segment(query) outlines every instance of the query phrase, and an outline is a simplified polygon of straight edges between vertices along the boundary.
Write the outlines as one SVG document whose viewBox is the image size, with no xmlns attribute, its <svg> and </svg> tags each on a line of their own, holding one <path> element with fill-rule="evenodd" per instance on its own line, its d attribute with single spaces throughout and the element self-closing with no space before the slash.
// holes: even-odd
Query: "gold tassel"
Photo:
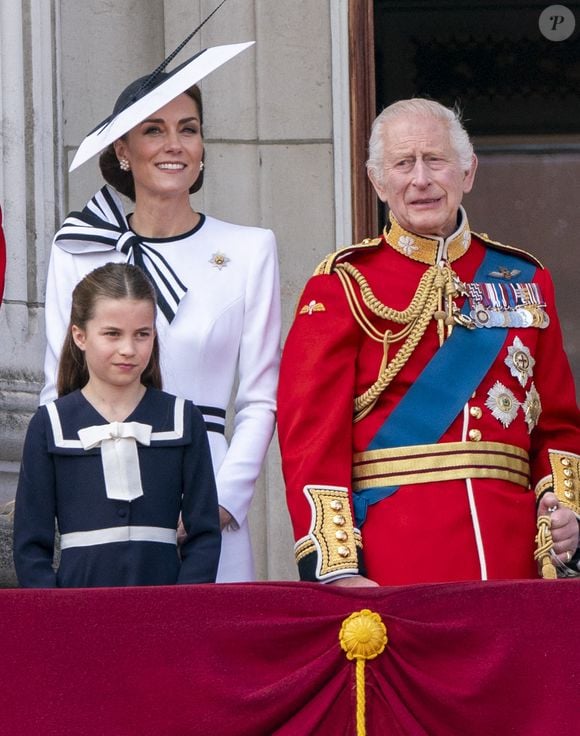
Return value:
<svg viewBox="0 0 580 736">
<path fill-rule="evenodd" d="M 375 658 L 384 651 L 388 641 L 386 628 L 379 614 L 372 612 L 367 608 L 352 614 L 343 621 L 339 635 L 339 642 L 349 660 L 356 659 L 356 714 L 357 736 L 366 736 L 365 712 L 366 708 L 365 679 L 365 660 Z"/>
<path fill-rule="evenodd" d="M 537 527 L 538 531 L 535 538 L 536 544 L 536 549 L 534 553 L 534 559 L 538 561 L 541 577 L 545 579 L 557 579 L 557 572 L 550 555 L 553 546 L 553 542 L 551 532 L 551 517 L 544 515 L 538 517 L 537 522 Z"/>
</svg>

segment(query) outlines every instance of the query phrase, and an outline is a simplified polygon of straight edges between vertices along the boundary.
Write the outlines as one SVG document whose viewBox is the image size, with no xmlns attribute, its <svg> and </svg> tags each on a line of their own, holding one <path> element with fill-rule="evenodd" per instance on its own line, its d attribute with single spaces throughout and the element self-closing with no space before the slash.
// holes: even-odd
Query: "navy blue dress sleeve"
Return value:
<svg viewBox="0 0 580 736">
<path fill-rule="evenodd" d="M 49 588 L 56 587 L 56 577 L 53 567 L 55 536 L 56 498 L 54 461 L 47 448 L 47 436 L 48 422 L 45 408 L 41 407 L 30 421 L 25 440 L 15 504 L 13 551 L 15 568 L 18 580 L 22 587 Z"/>
</svg>

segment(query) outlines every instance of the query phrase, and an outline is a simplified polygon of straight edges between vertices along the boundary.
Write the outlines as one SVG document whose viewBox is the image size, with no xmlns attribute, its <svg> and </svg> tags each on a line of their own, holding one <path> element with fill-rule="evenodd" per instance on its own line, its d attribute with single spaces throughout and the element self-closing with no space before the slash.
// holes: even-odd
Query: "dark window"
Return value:
<svg viewBox="0 0 580 736">
<path fill-rule="evenodd" d="M 575 134 L 580 133 L 580 2 L 561 2 L 576 16 L 576 27 L 573 34 L 564 41 L 550 41 L 540 31 L 538 23 L 541 12 L 552 4 L 544 0 L 540 2 L 469 2 L 458 0 L 454 2 L 394 2 L 390 0 L 375 0 L 374 9 L 377 112 L 397 99 L 416 96 L 433 98 L 449 106 L 459 103 L 463 111 L 466 127 L 471 136 L 525 136 Z"/>
</svg>

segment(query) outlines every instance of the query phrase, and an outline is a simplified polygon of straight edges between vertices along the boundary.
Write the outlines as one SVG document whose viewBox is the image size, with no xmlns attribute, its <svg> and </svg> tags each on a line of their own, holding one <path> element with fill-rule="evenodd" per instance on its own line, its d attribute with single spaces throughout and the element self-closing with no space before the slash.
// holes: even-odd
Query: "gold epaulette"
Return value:
<svg viewBox="0 0 580 736">
<path fill-rule="evenodd" d="M 342 260 L 352 253 L 356 253 L 362 250 L 378 246 L 382 242 L 382 237 L 376 238 L 366 238 L 359 243 L 342 248 L 329 254 L 325 258 L 316 268 L 313 275 L 329 274 L 333 272 L 335 264 L 337 260 Z"/>
<path fill-rule="evenodd" d="M 514 246 L 504 244 L 498 241 L 492 240 L 487 233 L 480 233 L 472 232 L 475 235 L 493 248 L 497 250 L 508 252 L 521 257 L 533 263 L 540 268 L 544 269 L 544 267 L 540 260 L 530 253 Z"/>
</svg>

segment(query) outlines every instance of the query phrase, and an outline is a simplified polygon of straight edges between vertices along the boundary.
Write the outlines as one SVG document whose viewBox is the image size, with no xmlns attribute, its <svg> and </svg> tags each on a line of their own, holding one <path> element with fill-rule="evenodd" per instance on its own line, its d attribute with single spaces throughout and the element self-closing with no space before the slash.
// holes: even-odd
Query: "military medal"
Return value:
<svg viewBox="0 0 580 736">
<path fill-rule="evenodd" d="M 525 420 L 528 426 L 528 431 L 530 434 L 538 423 L 542 409 L 540 397 L 534 383 L 532 383 L 530 390 L 526 394 L 526 399 L 522 405 L 523 411 L 524 409 Z"/>
<path fill-rule="evenodd" d="M 513 344 L 508 347 L 508 355 L 504 361 L 508 367 L 512 376 L 516 378 L 522 387 L 525 387 L 529 377 L 533 376 L 533 368 L 536 361 L 532 356 L 529 349 L 523 344 L 519 337 L 515 337 Z"/>
<path fill-rule="evenodd" d="M 475 326 L 489 328 L 495 327 L 512 328 L 536 327 L 542 329 L 548 326 L 549 318 L 545 310 L 545 304 L 539 286 L 533 283 L 466 283 L 464 286 L 470 306 L 470 316 Z"/>
<path fill-rule="evenodd" d="M 510 390 L 497 380 L 493 387 L 488 392 L 488 396 L 484 404 L 491 410 L 492 415 L 506 428 L 512 423 L 516 416 L 520 404 L 511 390 Z"/>
</svg>

